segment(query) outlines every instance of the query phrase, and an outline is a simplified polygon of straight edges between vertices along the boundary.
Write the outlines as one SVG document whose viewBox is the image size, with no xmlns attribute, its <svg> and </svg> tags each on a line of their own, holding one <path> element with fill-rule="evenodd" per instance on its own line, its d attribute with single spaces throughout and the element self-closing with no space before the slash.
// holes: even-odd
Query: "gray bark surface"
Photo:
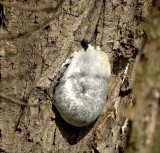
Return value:
<svg viewBox="0 0 160 153">
<path fill-rule="evenodd" d="M 36 11 L 30 10 L 25 8 L 34 8 L 48 6 L 56 7 L 57 1 L 48 0 L 30 1 L 23 0 L 15 1 L 5 1 L 15 6 L 22 5 L 24 8 L 9 7 L 6 3 L 0 6 L 0 19 L 1 29 L 0 40 L 1 74 L 1 90 L 0 113 L 0 152 L 13 153 L 99 153 L 115 153 L 123 152 L 126 143 L 128 119 L 120 116 L 119 108 L 124 108 L 132 106 L 132 94 L 128 91 L 132 77 L 136 56 L 139 53 L 143 43 L 144 34 L 141 25 L 147 15 L 150 1 L 140 0 L 121 1 L 117 0 L 83 0 L 79 1 L 75 0 L 66 1 L 54 12 L 47 12 L 40 10 Z M 80 42 L 83 39 L 87 39 L 93 45 L 100 46 L 102 50 L 108 54 L 112 68 L 112 75 L 110 81 L 110 87 L 107 102 L 102 114 L 94 124 L 83 128 L 77 128 L 67 124 L 60 116 L 58 112 L 52 103 L 49 92 L 52 88 L 53 81 L 63 62 L 69 57 L 72 52 L 77 51 L 81 49 Z M 50 19 L 51 18 L 51 22 L 45 22 Z M 24 103 L 27 105 L 17 104 L 19 103 Z"/>
</svg>

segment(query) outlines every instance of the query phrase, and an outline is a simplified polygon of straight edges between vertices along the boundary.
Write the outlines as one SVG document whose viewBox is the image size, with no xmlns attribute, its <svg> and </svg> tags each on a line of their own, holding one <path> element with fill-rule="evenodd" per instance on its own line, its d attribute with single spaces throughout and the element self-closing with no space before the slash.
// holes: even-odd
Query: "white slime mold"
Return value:
<svg viewBox="0 0 160 153">
<path fill-rule="evenodd" d="M 105 103 L 107 99 L 108 90 L 110 74 L 111 73 L 109 60 L 107 54 L 101 51 L 99 47 L 94 48 L 94 47 L 84 41 L 83 49 L 78 52 L 73 53 L 72 59 L 68 60 L 62 65 L 61 70 L 61 76 L 57 79 L 57 83 L 54 89 L 54 104 L 57 109 L 64 120 L 68 123 L 74 126 L 81 127 L 86 126 L 90 124 L 98 118 L 102 111 L 104 107 Z"/>
</svg>

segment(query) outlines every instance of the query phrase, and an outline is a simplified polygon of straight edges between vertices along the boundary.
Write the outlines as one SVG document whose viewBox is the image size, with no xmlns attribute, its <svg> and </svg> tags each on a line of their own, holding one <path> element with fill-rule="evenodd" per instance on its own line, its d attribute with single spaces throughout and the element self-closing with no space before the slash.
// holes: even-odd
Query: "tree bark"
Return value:
<svg viewBox="0 0 160 153">
<path fill-rule="evenodd" d="M 1 90 L 0 113 L 0 151 L 8 153 L 38 153 L 42 152 L 47 153 L 98 153 L 114 153 L 123 152 L 126 144 L 128 125 L 128 118 L 120 116 L 120 108 L 126 108 L 131 106 L 133 102 L 130 88 L 130 84 L 132 79 L 136 57 L 139 53 L 143 44 L 144 36 L 141 24 L 145 19 L 148 14 L 148 8 L 151 1 L 141 0 L 120 1 L 118 0 L 83 0 L 79 1 L 73 0 L 61 2 L 62 1 L 42 0 L 37 1 L 33 0 L 28 1 L 24 0 L 15 1 L 11 0 L 7 0 L 8 3 L 1 3 L 0 8 L 0 14 L 1 34 L 0 38 L 1 56 Z M 87 39 L 91 44 L 100 46 L 102 50 L 108 54 L 112 68 L 112 75 L 110 81 L 110 88 L 106 105 L 101 115 L 96 122 L 89 126 L 81 128 L 74 127 L 68 124 L 62 119 L 52 103 L 49 92 L 53 88 L 52 84 L 60 67 L 73 51 L 81 49 L 80 42 L 83 39 Z M 46 5 L 47 9 L 40 9 Z"/>
<path fill-rule="evenodd" d="M 129 133 L 130 136 L 128 140 L 128 144 L 126 148 L 126 153 L 156 153 L 160 152 L 160 95 L 160 0 L 154 0 L 153 5 L 150 10 L 149 16 L 148 16 L 145 24 L 143 27 L 146 33 L 146 37 L 143 49 L 141 54 L 138 59 L 138 61 L 135 67 L 135 78 L 133 84 L 133 96 L 136 102 L 133 108 L 126 111 L 131 120 L 130 129 L 131 129 Z"/>
</svg>

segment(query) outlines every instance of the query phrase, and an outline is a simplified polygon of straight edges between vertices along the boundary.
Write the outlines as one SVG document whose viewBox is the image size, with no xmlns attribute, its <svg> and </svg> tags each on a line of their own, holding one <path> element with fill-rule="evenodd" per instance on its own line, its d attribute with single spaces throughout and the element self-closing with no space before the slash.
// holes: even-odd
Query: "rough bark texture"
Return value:
<svg viewBox="0 0 160 153">
<path fill-rule="evenodd" d="M 160 0 L 154 0 L 152 8 L 150 10 L 150 14 L 147 19 L 146 23 L 143 25 L 146 34 L 146 38 L 144 47 L 142 52 L 140 56 L 135 69 L 136 71 L 135 75 L 135 79 L 133 83 L 133 96 L 136 102 L 133 108 L 126 111 L 128 116 L 132 119 L 130 123 L 130 130 L 129 135 L 128 145 L 126 149 L 126 153 L 156 153 L 160 152 Z"/>
<path fill-rule="evenodd" d="M 64 2 L 60 8 L 56 10 L 56 13 L 39 11 L 35 12 L 5 5 L 0 5 L 0 15 L 1 33 L 0 37 L 1 73 L 1 91 L 0 114 L 0 151 L 8 153 L 38 153 L 42 152 L 63 153 L 86 153 L 93 152 L 108 153 L 123 152 L 126 143 L 128 119 L 122 118 L 119 114 L 119 108 L 124 108 L 132 105 L 132 96 L 128 87 L 131 81 L 136 56 L 139 52 L 142 46 L 143 38 L 143 33 L 141 25 L 142 21 L 146 18 L 150 2 L 145 0 L 91 0 L 72 0 Z M 72 52 L 81 48 L 80 41 L 85 38 L 90 41 L 92 45 L 98 45 L 109 55 L 112 68 L 112 74 L 110 82 L 110 89 L 107 102 L 103 113 L 95 123 L 87 127 L 81 128 L 74 127 L 65 123 L 53 105 L 48 92 L 51 90 L 53 81 L 60 67 L 65 60 Z M 40 6 L 56 6 L 58 2 L 50 0 L 32 0 L 28 1 L 24 0 L 9 0 L 9 4 L 37 7 Z M 18 101 L 27 104 L 37 104 L 37 107 L 21 105 L 18 105 Z M 46 20 L 50 21 L 50 18 L 54 20 L 45 24 Z M 39 25 L 42 25 L 39 30 Z M 34 28 L 38 30 L 31 30 Z"/>
</svg>

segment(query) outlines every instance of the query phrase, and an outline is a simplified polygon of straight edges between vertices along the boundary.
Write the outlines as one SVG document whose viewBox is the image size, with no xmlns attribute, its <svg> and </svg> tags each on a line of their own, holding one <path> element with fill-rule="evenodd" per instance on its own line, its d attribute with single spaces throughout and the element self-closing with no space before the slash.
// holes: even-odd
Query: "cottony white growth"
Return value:
<svg viewBox="0 0 160 153">
<path fill-rule="evenodd" d="M 107 54 L 101 51 L 102 50 L 98 47 L 95 48 L 88 43 L 86 50 L 82 49 L 78 52 L 73 53 L 72 58 L 68 64 L 69 59 L 60 69 L 65 71 L 57 83 L 54 92 L 54 104 L 58 110 L 63 119 L 68 123 L 78 127 L 86 126 L 90 124 L 98 118 L 102 111 L 106 102 L 107 98 L 109 83 L 110 73 L 111 73 L 109 60 Z"/>
</svg>

